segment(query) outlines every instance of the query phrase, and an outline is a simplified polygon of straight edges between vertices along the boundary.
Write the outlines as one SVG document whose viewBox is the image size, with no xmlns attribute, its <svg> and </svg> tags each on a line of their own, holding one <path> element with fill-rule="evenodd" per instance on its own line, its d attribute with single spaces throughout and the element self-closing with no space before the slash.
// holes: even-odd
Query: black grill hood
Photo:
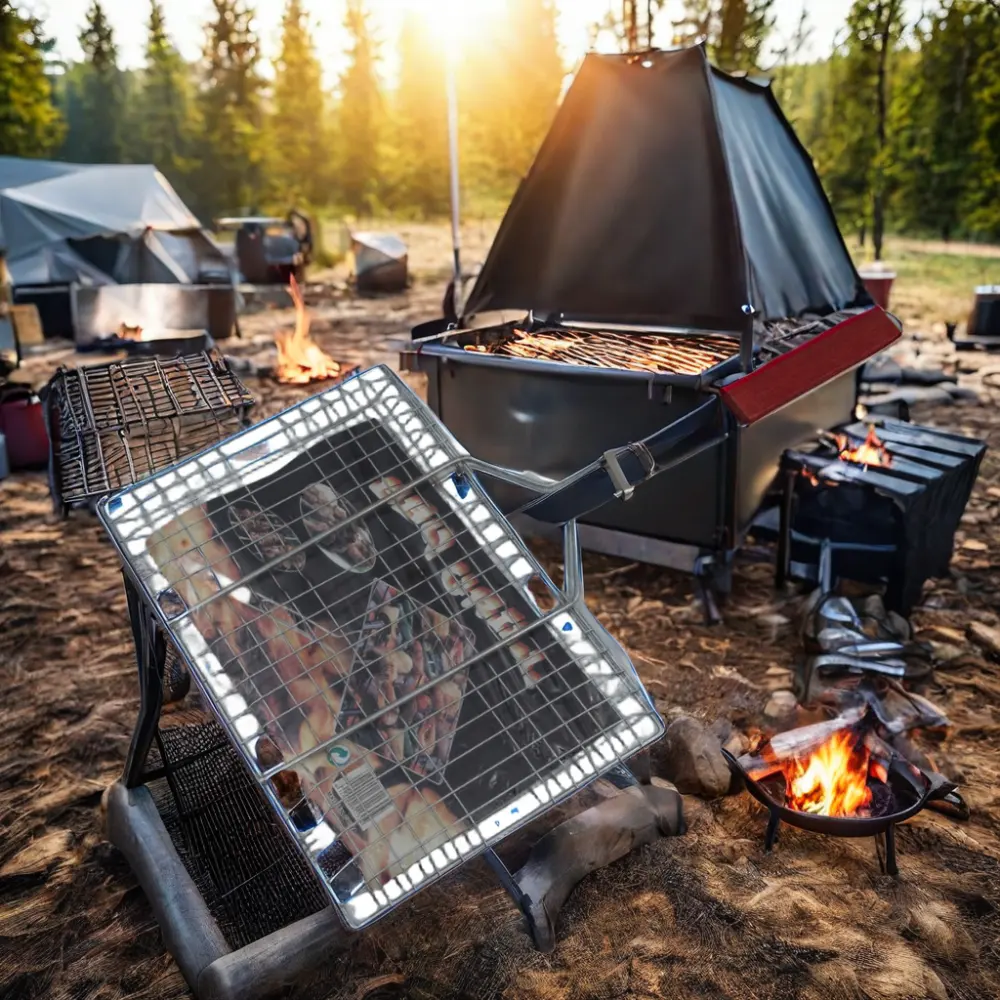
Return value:
<svg viewBox="0 0 1000 1000">
<path fill-rule="evenodd" d="M 767 86 L 728 76 L 710 67 L 703 47 L 628 56 L 588 55 L 561 105 L 531 169 L 513 199 L 466 306 L 465 320 L 485 311 L 509 309 L 623 323 L 739 332 L 747 328 L 744 305 L 750 303 L 762 318 L 780 318 L 870 304 L 810 161 Z"/>
</svg>

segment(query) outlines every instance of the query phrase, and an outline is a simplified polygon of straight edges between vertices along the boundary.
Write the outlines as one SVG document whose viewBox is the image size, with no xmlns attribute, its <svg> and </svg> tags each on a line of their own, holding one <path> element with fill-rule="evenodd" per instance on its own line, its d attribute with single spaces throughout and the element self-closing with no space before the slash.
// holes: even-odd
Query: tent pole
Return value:
<svg viewBox="0 0 1000 1000">
<path fill-rule="evenodd" d="M 446 60 L 446 75 L 450 176 L 451 222 L 453 253 L 454 289 L 454 307 L 455 315 L 460 318 L 464 309 L 461 262 L 460 221 L 460 199 L 457 92 L 455 75 L 454 54 L 449 51 Z"/>
</svg>

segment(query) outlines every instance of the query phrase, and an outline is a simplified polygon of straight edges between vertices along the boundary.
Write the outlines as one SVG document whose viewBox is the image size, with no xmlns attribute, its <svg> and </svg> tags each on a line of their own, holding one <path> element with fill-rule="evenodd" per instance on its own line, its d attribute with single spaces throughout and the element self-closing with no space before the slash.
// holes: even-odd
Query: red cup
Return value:
<svg viewBox="0 0 1000 1000">
<path fill-rule="evenodd" d="M 866 289 L 876 304 L 882 308 L 888 311 L 891 288 L 896 277 L 895 272 L 885 271 L 872 271 L 860 271 L 859 273 Z"/>
<path fill-rule="evenodd" d="M 49 460 L 49 444 L 41 403 L 27 387 L 19 387 L 12 391 L 12 387 L 7 387 L 7 391 L 0 395 L 0 431 L 5 437 L 11 471 L 46 468 Z"/>
</svg>

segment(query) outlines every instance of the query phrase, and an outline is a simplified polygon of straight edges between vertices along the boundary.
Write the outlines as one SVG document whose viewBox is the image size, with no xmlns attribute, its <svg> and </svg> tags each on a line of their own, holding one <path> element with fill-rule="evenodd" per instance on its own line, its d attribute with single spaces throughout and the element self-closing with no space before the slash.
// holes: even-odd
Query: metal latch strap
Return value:
<svg viewBox="0 0 1000 1000">
<path fill-rule="evenodd" d="M 603 456 L 603 464 L 613 484 L 615 498 L 626 500 L 630 499 L 634 491 L 635 486 L 651 477 L 655 470 L 655 462 L 648 448 L 642 442 L 630 443 L 625 449 L 614 449 L 606 451 Z M 634 482 L 627 476 L 620 463 L 619 456 L 626 452 L 631 453 L 641 464 L 643 471 L 642 478 Z"/>
<path fill-rule="evenodd" d="M 619 462 L 617 449 L 604 452 L 603 462 L 614 487 L 614 497 L 622 499 L 630 499 L 634 488 L 625 475 Z"/>
</svg>

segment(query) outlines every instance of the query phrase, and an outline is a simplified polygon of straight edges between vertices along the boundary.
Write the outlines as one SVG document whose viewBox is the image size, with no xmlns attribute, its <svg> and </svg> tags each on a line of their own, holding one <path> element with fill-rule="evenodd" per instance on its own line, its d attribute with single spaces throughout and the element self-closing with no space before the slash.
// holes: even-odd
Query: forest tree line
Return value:
<svg viewBox="0 0 1000 1000">
<path fill-rule="evenodd" d="M 55 64 L 44 23 L 10 0 L 0 0 L 0 154 L 55 157 L 80 162 L 154 162 L 203 219 L 252 209 L 282 211 L 293 204 L 314 211 L 437 217 L 448 209 L 447 130 L 444 52 L 422 18 L 408 11 L 393 38 L 379 38 L 366 0 L 345 0 L 346 65 L 328 89 L 302 0 L 286 0 L 279 49 L 271 67 L 265 66 L 254 24 L 254 0 L 213 0 L 200 61 L 185 63 L 167 34 L 163 0 L 148 0 L 145 63 L 140 70 L 122 70 L 113 29 L 99 0 L 92 0 L 80 38 L 84 59 L 72 65 Z M 1000 240 L 1000 0 L 929 0 L 917 21 L 907 21 L 904 0 L 855 0 L 826 60 L 806 64 L 800 57 L 812 35 L 807 8 L 792 34 L 777 38 L 772 0 L 685 0 L 684 15 L 661 45 L 704 41 L 714 62 L 727 70 L 766 75 L 814 161 L 844 229 L 874 243 L 878 255 L 885 229 L 938 237 Z M 457 66 L 464 197 L 483 212 L 502 210 L 531 161 L 557 107 L 567 71 L 559 49 L 555 0 L 507 0 L 504 12 L 463 43 Z M 595 27 L 626 48 L 639 37 L 628 12 L 662 7 L 663 0 L 640 5 L 631 0 Z M 398 69 L 391 86 L 385 83 L 383 65 L 391 49 Z"/>
</svg>

